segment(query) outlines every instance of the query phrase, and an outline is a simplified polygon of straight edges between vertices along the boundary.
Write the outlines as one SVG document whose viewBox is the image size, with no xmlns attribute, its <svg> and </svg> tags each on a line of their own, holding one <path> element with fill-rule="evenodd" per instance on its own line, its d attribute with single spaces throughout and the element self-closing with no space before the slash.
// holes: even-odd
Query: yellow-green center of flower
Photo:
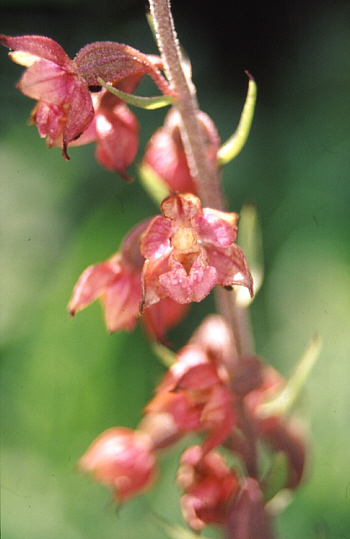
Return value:
<svg viewBox="0 0 350 539">
<path fill-rule="evenodd" d="M 197 238 L 195 232 L 190 228 L 184 227 L 180 227 L 173 235 L 171 238 L 171 244 L 175 251 L 186 251 L 190 250 L 194 246 L 195 246 L 197 242 Z"/>
</svg>

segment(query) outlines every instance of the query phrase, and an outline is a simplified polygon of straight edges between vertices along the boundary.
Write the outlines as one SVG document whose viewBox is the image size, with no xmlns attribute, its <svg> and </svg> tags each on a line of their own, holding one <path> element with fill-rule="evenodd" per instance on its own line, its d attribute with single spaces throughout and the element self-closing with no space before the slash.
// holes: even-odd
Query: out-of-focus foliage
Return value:
<svg viewBox="0 0 350 539">
<path fill-rule="evenodd" d="M 214 6 L 227 21 L 221 35 L 210 33 L 209 14 L 202 10 L 193 29 L 193 12 L 202 4 L 183 2 L 173 2 L 179 36 L 192 60 L 194 77 L 202 107 L 213 117 L 224 141 L 236 127 L 247 87 L 243 69 L 249 69 L 257 80 L 259 93 L 255 119 L 249 141 L 239 157 L 224 168 L 224 184 L 231 211 L 237 211 L 245 201 L 253 201 L 258 207 L 264 239 L 265 283 L 251 309 L 258 352 L 287 376 L 314 333 L 321 334 L 324 346 L 304 392 L 298 410 L 310 431 L 311 456 L 309 477 L 278 521 L 279 535 L 290 539 L 348 537 L 350 526 L 350 400 L 349 393 L 350 275 L 349 58 L 348 5 L 345 1 L 311 3 L 309 10 L 301 1 L 289 6 L 285 15 L 268 3 L 261 2 L 262 24 L 252 9 L 250 26 L 246 2 L 233 3 L 220 0 Z M 2 386 L 2 531 L 4 539 L 72 539 L 164 537 L 151 518 L 149 506 L 166 520 L 182 523 L 174 483 L 176 459 L 182 448 L 163 458 L 159 485 L 142 500 L 131 502 L 117 514 L 107 491 L 79 475 L 74 464 L 95 436 L 112 425 L 135 426 L 163 370 L 139 328 L 132 334 L 107 335 L 98 304 L 69 320 L 66 308 L 75 281 L 86 266 L 112 255 L 131 225 L 156 211 L 138 182 L 126 186 L 118 177 L 101 170 L 94 161 L 92 147 L 72 148 L 70 163 L 63 162 L 58 149 L 47 150 L 34 129 L 24 125 L 33 103 L 12 88 L 22 72 L 0 51 L 1 103 L 0 153 L 2 184 L 1 200 L 2 256 L 1 272 Z M 156 52 L 143 14 L 144 2 L 125 2 L 4 1 L 2 5 L 2 31 L 9 34 L 40 33 L 56 39 L 72 56 L 85 43 L 106 38 L 126 42 L 147 52 Z M 194 326 L 212 305 L 210 300 L 191 310 L 193 318 L 171 334 L 174 342 L 183 344 Z M 142 127 L 141 148 L 164 117 L 164 111 L 137 111 Z M 145 84 L 141 89 L 153 96 L 153 86 Z"/>
</svg>

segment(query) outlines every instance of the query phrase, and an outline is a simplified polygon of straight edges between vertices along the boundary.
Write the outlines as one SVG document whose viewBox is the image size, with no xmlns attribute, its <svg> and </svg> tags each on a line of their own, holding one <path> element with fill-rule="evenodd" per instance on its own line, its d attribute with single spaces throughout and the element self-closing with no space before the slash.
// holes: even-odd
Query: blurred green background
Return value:
<svg viewBox="0 0 350 539">
<path fill-rule="evenodd" d="M 350 539 L 350 274 L 350 149 L 349 145 L 350 9 L 346 0 L 310 2 L 224 1 L 210 2 L 172 0 L 178 35 L 193 62 L 193 74 L 201 106 L 214 120 L 224 141 L 236 127 L 245 96 L 247 81 L 243 70 L 248 69 L 257 80 L 259 93 L 255 119 L 248 144 L 234 162 L 225 167 L 224 186 L 231 210 L 239 211 L 246 200 L 257 204 L 263 232 L 266 277 L 252 309 L 257 351 L 287 376 L 316 331 L 322 336 L 324 347 L 297 408 L 310 432 L 311 444 L 308 478 L 277 523 L 278 538 Z M 107 335 L 97 303 L 70 321 L 65 309 L 77 277 L 87 265 L 110 257 L 132 224 L 156 212 L 153 203 L 147 200 L 138 181 L 127 186 L 119 178 L 100 169 L 94 161 L 92 147 L 72 148 L 70 163 L 64 162 L 58 149 L 48 151 L 34 128 L 24 125 L 34 103 L 13 88 L 23 70 L 8 60 L 6 50 L 0 52 L 1 102 L 0 109 L 1 209 L 2 455 L 2 535 L 4 539 L 130 539 L 166 537 L 151 520 L 149 507 L 168 521 L 182 523 L 174 479 L 180 446 L 163 458 L 158 486 L 147 495 L 116 512 L 108 491 L 76 472 L 76 462 L 95 436 L 112 425 L 136 426 L 163 370 L 139 328 L 132 334 Z M 157 52 L 144 18 L 145 2 L 137 0 L 87 2 L 75 0 L 3 1 L 1 5 L 1 31 L 7 34 L 45 34 L 59 41 L 71 57 L 87 42 L 111 39 L 128 43 L 146 52 Z M 213 306 L 211 298 L 192 308 L 192 316 L 171 335 L 176 346 L 185 343 L 195 325 Z M 141 123 L 141 149 L 164 116 L 164 111 L 137 113 Z M 144 84 L 143 91 L 153 93 L 153 86 Z M 206 535 L 219 537 L 212 529 Z"/>
</svg>

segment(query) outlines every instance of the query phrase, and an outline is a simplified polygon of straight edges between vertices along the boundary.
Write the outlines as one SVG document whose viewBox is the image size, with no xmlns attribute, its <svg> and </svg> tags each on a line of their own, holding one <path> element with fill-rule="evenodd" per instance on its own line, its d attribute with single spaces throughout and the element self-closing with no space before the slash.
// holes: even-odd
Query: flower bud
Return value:
<svg viewBox="0 0 350 539">
<path fill-rule="evenodd" d="M 174 108 L 170 110 L 165 119 L 164 125 L 155 132 L 147 146 L 143 161 L 143 166 L 149 166 L 156 174 L 168 187 L 170 192 L 186 192 L 195 194 L 197 189 L 189 168 L 185 151 L 181 135 L 181 117 L 179 112 Z M 205 113 L 199 112 L 199 121 L 202 129 L 206 144 L 206 150 L 209 166 L 216 167 L 216 161 L 217 153 L 220 143 L 215 127 L 211 119 Z"/>
<path fill-rule="evenodd" d="M 112 487 L 116 499 L 120 502 L 124 502 L 128 499 L 139 494 L 149 487 L 155 477 L 156 465 L 155 456 L 153 452 L 150 438 L 146 433 L 121 427 L 110 429 L 101 434 L 91 445 L 79 461 L 78 465 L 81 471 L 90 472 L 96 481 Z"/>
</svg>

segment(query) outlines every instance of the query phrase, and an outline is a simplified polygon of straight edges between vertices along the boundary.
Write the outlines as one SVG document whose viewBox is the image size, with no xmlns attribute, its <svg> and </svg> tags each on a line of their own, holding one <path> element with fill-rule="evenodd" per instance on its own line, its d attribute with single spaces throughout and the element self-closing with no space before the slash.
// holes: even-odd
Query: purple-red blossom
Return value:
<svg viewBox="0 0 350 539">
<path fill-rule="evenodd" d="M 177 474 L 177 482 L 184 492 L 180 501 L 182 513 L 185 520 L 193 530 L 200 531 L 208 524 L 221 524 L 225 523 L 228 514 L 228 510 L 239 489 L 239 480 L 237 474 L 227 466 L 222 455 L 214 451 L 203 455 L 201 446 L 193 446 L 186 450 L 181 459 L 180 467 Z"/>
<path fill-rule="evenodd" d="M 215 285 L 231 286 L 236 284 L 246 286 L 253 294 L 253 281 L 243 252 L 236 244 L 238 216 L 234 213 L 227 213 L 208 208 L 202 209 L 199 198 L 188 193 L 172 195 L 166 198 L 161 205 L 162 216 L 155 217 L 144 234 L 141 245 L 141 251 L 146 260 L 143 271 L 143 307 L 154 304 L 164 297 L 169 296 L 179 303 L 199 302 L 204 299 Z"/>
<path fill-rule="evenodd" d="M 9 54 L 14 61 L 27 68 L 17 86 L 27 96 L 38 101 L 31 115 L 32 121 L 36 123 L 40 136 L 47 139 L 48 147 L 62 144 L 63 156 L 68 159 L 67 149 L 69 144 L 79 138 L 90 125 L 94 117 L 94 109 L 90 89 L 99 87 L 99 78 L 114 84 L 121 83 L 126 77 L 149 75 L 164 94 L 171 94 L 169 86 L 159 70 L 160 60 L 153 56 L 146 55 L 128 45 L 112 42 L 97 42 L 87 45 L 81 49 L 72 61 L 59 44 L 52 39 L 42 36 L 23 36 L 13 37 L 0 35 L 0 43 L 13 51 Z"/>
<path fill-rule="evenodd" d="M 15 51 L 9 54 L 15 62 L 27 67 L 17 86 L 21 92 L 29 97 L 38 101 L 37 105 L 32 114 L 32 118 L 36 123 L 41 137 L 47 137 L 48 146 L 55 145 L 57 140 L 61 139 L 63 154 L 67 158 L 67 146 L 85 130 L 93 119 L 94 111 L 88 85 L 78 73 L 75 65 L 58 43 L 49 38 L 41 36 L 27 36 L 11 37 L 0 35 L 0 43 Z"/>
</svg>

